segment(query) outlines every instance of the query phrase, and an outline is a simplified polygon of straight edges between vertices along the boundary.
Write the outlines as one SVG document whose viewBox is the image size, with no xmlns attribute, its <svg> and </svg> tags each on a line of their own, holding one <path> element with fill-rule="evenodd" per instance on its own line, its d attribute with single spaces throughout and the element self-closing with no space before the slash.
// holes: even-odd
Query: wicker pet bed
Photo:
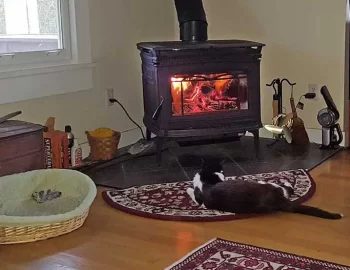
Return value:
<svg viewBox="0 0 350 270">
<path fill-rule="evenodd" d="M 87 176 L 79 172 L 71 170 L 49 169 L 51 170 L 39 170 L 2 177 L 0 177 L 0 244 L 8 244 L 30 242 L 47 239 L 71 232 L 77 229 L 83 225 L 85 220 L 88 215 L 89 209 L 97 193 L 96 187 L 93 181 Z M 33 199 L 33 193 L 45 190 L 52 190 L 61 194 L 59 197 L 39 203 L 37 200 Z"/>
</svg>

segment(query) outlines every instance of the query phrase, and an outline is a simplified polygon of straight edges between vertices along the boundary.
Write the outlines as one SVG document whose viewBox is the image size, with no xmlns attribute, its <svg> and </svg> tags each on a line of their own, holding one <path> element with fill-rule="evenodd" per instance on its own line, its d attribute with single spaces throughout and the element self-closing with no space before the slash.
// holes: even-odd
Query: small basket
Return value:
<svg viewBox="0 0 350 270">
<path fill-rule="evenodd" d="M 107 160 L 111 159 L 115 156 L 117 152 L 121 134 L 120 132 L 114 131 L 113 135 L 109 137 L 92 137 L 88 131 L 84 132 L 86 133 L 90 147 L 91 151 L 90 154 L 92 159 L 95 160 Z"/>
</svg>

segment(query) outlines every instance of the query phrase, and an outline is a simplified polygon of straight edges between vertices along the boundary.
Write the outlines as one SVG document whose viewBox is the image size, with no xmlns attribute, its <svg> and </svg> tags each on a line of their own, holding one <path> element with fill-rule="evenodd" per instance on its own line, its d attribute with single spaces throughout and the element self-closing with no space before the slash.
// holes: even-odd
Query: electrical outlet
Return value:
<svg viewBox="0 0 350 270">
<path fill-rule="evenodd" d="M 315 93 L 315 97 L 314 99 L 315 101 L 318 97 L 318 90 L 319 92 L 318 87 L 318 85 L 316 84 L 309 84 L 308 93 Z"/>
<path fill-rule="evenodd" d="M 115 103 L 109 101 L 110 99 L 114 99 L 114 90 L 113 88 L 109 88 L 107 89 L 106 90 L 106 94 L 105 92 L 106 100 L 106 106 L 111 106 Z"/>
</svg>

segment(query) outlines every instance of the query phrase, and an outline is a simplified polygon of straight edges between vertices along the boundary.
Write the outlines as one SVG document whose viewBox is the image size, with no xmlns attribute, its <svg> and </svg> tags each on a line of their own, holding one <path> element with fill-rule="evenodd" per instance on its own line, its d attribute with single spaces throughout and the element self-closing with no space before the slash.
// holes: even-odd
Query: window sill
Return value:
<svg viewBox="0 0 350 270">
<path fill-rule="evenodd" d="M 79 69 L 93 68 L 97 65 L 93 63 L 88 63 L 84 64 L 64 64 L 45 66 L 30 68 L 18 69 L 19 68 L 13 69 L 8 69 L 4 71 L 0 71 L 0 80 L 2 79 L 18 77 L 24 76 L 28 76 L 42 74 L 57 72 L 67 71 Z"/>
<path fill-rule="evenodd" d="M 95 63 L 85 63 L 83 64 L 68 64 L 54 65 L 46 67 L 38 67 L 19 70 L 8 70 L 1 72 L 0 70 L 0 104 L 5 104 L 55 95 L 62 94 L 91 89 L 93 88 L 92 73 Z"/>
</svg>

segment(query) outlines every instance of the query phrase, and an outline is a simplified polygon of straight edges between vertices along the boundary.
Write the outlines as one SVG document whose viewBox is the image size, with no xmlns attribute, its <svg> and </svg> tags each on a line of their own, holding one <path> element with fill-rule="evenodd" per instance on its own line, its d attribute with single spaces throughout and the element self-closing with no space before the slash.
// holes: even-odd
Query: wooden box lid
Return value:
<svg viewBox="0 0 350 270">
<path fill-rule="evenodd" d="M 31 123 L 22 121 L 13 120 L 9 120 L 2 123 L 0 125 L 0 140 L 3 139 L 10 137 L 22 135 L 24 134 L 38 131 L 43 130 L 44 127 L 41 125 Z"/>
</svg>

